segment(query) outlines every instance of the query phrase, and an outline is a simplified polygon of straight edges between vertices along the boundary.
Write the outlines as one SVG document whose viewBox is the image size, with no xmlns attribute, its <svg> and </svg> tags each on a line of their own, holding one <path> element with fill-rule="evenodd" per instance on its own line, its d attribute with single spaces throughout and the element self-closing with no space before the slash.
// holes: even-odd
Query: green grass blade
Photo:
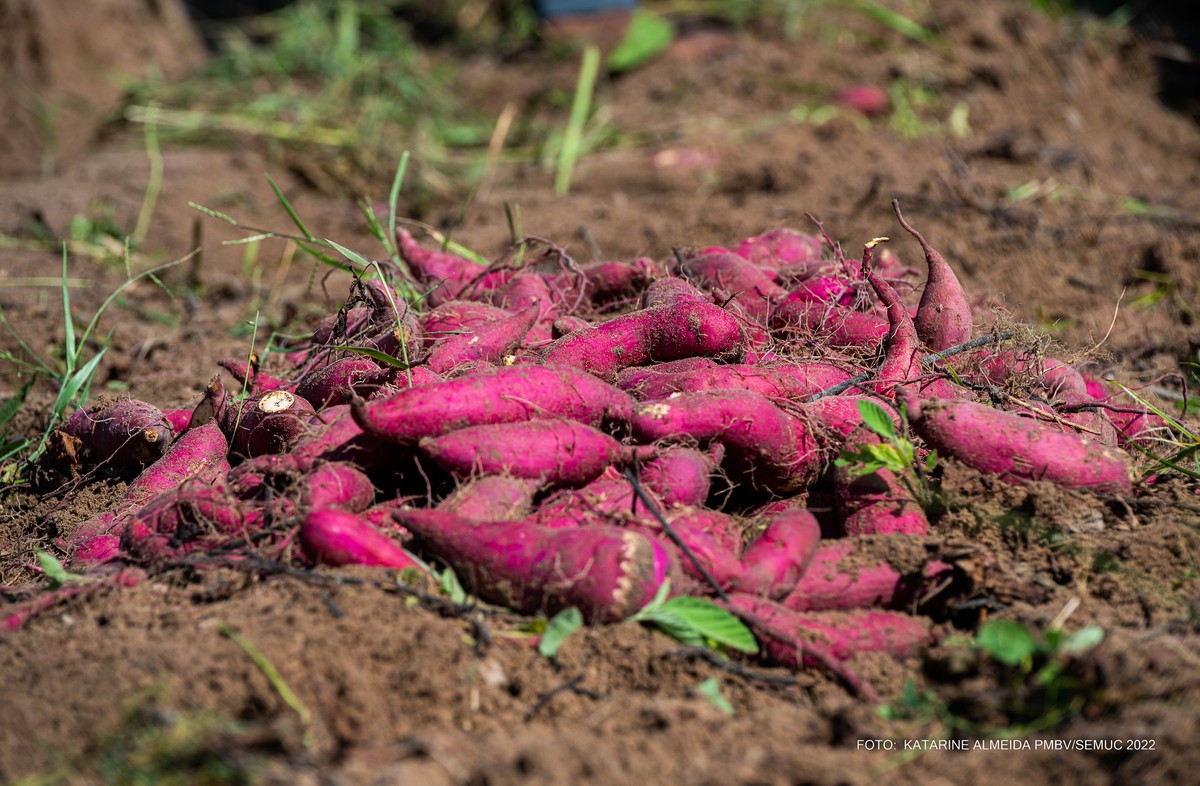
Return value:
<svg viewBox="0 0 1200 786">
<path fill-rule="evenodd" d="M 23 385 L 15 395 L 0 404 L 0 433 L 3 433 L 8 425 L 20 410 L 33 383 L 33 379 Z"/>
<path fill-rule="evenodd" d="M 67 285 L 68 275 L 68 256 L 65 243 L 62 252 L 62 299 L 64 311 L 64 338 L 66 373 L 67 377 L 74 371 L 77 358 L 77 345 L 70 303 L 69 289 Z"/>
<path fill-rule="evenodd" d="M 315 242 L 316 238 L 309 230 L 282 191 L 273 179 L 268 172 L 266 178 L 276 197 L 290 217 L 293 222 L 308 241 Z"/>
<path fill-rule="evenodd" d="M 400 190 L 406 175 L 410 157 L 409 151 L 405 150 L 402 154 L 390 188 L 388 199 L 388 238 L 389 250 L 395 262 L 405 268 L 402 261 L 399 257 L 396 241 L 397 219 L 397 207 Z"/>
<path fill-rule="evenodd" d="M 936 39 L 934 33 L 913 20 L 879 3 L 871 2 L 861 2 L 857 7 L 864 14 L 873 20 L 915 41 L 926 44 L 931 43 Z"/>
<path fill-rule="evenodd" d="M 352 262 L 366 268 L 373 266 L 372 262 L 356 252 L 329 239 L 324 241 Z"/>
<path fill-rule="evenodd" d="M 581 152 L 583 131 L 591 107 L 594 89 L 600 65 L 600 49 L 594 45 L 589 45 L 584 49 L 579 76 L 568 122 L 565 131 L 555 179 L 555 193 L 562 196 L 568 192 L 575 164 Z"/>
</svg>

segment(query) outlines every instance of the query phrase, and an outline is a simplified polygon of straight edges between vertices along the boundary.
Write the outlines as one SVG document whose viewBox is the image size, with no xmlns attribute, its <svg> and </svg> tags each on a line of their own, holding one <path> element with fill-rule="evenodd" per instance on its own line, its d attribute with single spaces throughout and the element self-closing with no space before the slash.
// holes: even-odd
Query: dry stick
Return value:
<svg viewBox="0 0 1200 786">
<path fill-rule="evenodd" d="M 562 684 L 541 694 L 533 706 L 529 709 L 524 717 L 525 722 L 531 721 L 541 710 L 545 708 L 554 697 L 564 692 L 570 692 L 596 700 L 604 699 L 604 694 L 579 686 L 585 676 L 581 674 L 571 678 Z"/>
<path fill-rule="evenodd" d="M 743 678 L 771 685 L 792 686 L 797 686 L 800 681 L 793 675 L 778 675 L 748 668 L 734 661 L 730 661 L 720 654 L 710 649 L 697 647 L 672 650 L 664 653 L 664 657 L 677 657 L 702 660 L 725 671 Z"/>
<path fill-rule="evenodd" d="M 727 603 L 731 600 L 728 595 L 708 570 L 699 560 L 695 554 L 667 521 L 655 504 L 648 496 L 638 480 L 637 474 L 632 467 L 626 466 L 623 471 L 630 483 L 636 496 L 659 523 L 670 539 L 684 554 L 691 562 L 721 600 Z"/>
<path fill-rule="evenodd" d="M 985 335 L 935 353 L 931 353 L 924 356 L 921 361 L 923 365 L 929 365 L 939 360 L 959 354 L 985 345 L 994 341 L 1001 341 L 1011 339 L 1013 335 L 1011 331 L 1001 331 L 996 333 Z M 827 396 L 839 394 L 850 388 L 872 379 L 874 375 L 874 371 L 868 371 L 851 378 L 811 396 L 808 401 L 813 401 Z"/>
</svg>

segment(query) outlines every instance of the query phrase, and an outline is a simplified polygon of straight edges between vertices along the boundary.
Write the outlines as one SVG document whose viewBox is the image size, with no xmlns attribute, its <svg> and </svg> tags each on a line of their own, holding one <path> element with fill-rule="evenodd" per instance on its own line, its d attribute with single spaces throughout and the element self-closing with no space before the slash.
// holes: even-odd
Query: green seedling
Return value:
<svg viewBox="0 0 1200 786">
<path fill-rule="evenodd" d="M 631 617 L 629 621 L 651 625 L 675 639 L 689 646 L 717 649 L 727 648 L 752 654 L 758 653 L 759 648 L 753 634 L 736 616 L 707 599 L 684 596 L 669 598 L 670 584 L 669 579 L 663 583 L 654 599 Z"/>
<path fill-rule="evenodd" d="M 937 464 L 937 452 L 930 452 L 923 462 L 918 459 L 915 445 L 907 438 L 907 421 L 901 408 L 902 430 L 898 433 L 892 419 L 883 407 L 871 401 L 859 401 L 857 407 L 864 424 L 873 432 L 883 438 L 884 443 L 863 445 L 856 451 L 846 450 L 835 462 L 836 466 L 846 468 L 852 476 L 866 475 L 886 469 L 895 474 L 922 507 L 928 509 L 932 506 L 935 495 L 927 477 Z"/>
<path fill-rule="evenodd" d="M 547 622 L 541 634 L 538 646 L 538 653 L 548 659 L 553 660 L 562 644 L 569 635 L 580 629 L 583 625 L 583 619 L 582 614 L 578 608 L 572 607 L 559 612 Z"/>
<path fill-rule="evenodd" d="M 295 712 L 301 724 L 302 732 L 302 742 L 305 748 L 311 748 L 313 744 L 313 716 L 311 711 L 303 701 L 296 695 L 271 662 L 249 639 L 233 628 L 222 622 L 217 625 L 217 632 L 237 644 L 263 674 L 284 703 Z"/>
<path fill-rule="evenodd" d="M 720 683 L 716 677 L 711 677 L 694 686 L 694 691 L 709 702 L 719 711 L 726 715 L 731 716 L 735 713 L 732 704 L 722 692 Z"/>
<path fill-rule="evenodd" d="M 575 165 L 581 153 L 583 133 L 591 107 L 595 85 L 600 65 L 600 49 L 594 45 L 588 45 L 583 51 L 579 75 L 568 121 L 563 136 L 555 178 L 555 194 L 564 195 L 569 191 L 570 183 Z"/>
</svg>

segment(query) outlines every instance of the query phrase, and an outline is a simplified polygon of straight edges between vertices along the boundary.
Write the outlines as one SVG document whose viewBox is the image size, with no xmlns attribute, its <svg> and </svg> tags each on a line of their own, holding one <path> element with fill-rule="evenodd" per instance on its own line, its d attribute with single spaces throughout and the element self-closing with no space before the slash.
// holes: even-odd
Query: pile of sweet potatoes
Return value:
<svg viewBox="0 0 1200 786">
<path fill-rule="evenodd" d="M 158 564 L 183 558 L 241 554 L 328 565 L 362 564 L 423 571 L 428 564 L 447 564 L 477 597 L 531 615 L 577 606 L 592 623 L 623 620 L 648 603 L 668 580 L 672 592 L 713 596 L 749 623 L 775 659 L 792 664 L 837 661 L 868 650 L 903 655 L 931 638 L 932 619 L 914 613 L 914 598 L 953 586 L 954 568 L 923 548 L 924 537 L 937 527 L 896 471 L 860 474 L 836 459 L 880 443 L 881 434 L 863 423 L 864 401 L 882 405 L 916 445 L 1012 482 L 1044 481 L 1098 495 L 1131 493 L 1131 459 L 1122 446 L 1164 427 L 1160 420 L 1068 363 L 996 340 L 965 347 L 983 322 L 950 266 L 894 207 L 896 219 L 925 249 L 923 271 L 906 267 L 875 238 L 859 259 L 846 259 L 830 240 L 782 228 L 722 248 L 676 249 L 670 258 L 576 264 L 558 249 L 509 255 L 488 268 L 421 243 L 402 230 L 397 241 L 420 303 L 407 304 L 385 278 L 356 280 L 347 305 L 318 324 L 310 340 L 267 366 L 226 359 L 196 406 L 164 412 L 136 400 L 78 411 L 64 429 L 92 460 L 146 465 L 116 507 L 86 522 L 68 522 L 58 544 L 75 570 L 108 563 Z"/>
</svg>

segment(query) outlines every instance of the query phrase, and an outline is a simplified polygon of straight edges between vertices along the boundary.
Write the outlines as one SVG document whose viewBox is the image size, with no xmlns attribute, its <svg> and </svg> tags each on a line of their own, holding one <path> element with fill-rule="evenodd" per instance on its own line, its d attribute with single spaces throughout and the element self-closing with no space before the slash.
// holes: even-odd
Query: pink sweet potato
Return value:
<svg viewBox="0 0 1200 786">
<path fill-rule="evenodd" d="M 642 309 L 651 309 L 659 306 L 676 305 L 685 302 L 712 304 L 711 297 L 684 279 L 676 277 L 665 277 L 656 280 L 649 285 L 643 293 L 641 300 Z"/>
<path fill-rule="evenodd" d="M 815 301 L 801 297 L 790 295 L 778 303 L 772 317 L 771 327 L 774 331 L 782 333 L 795 332 L 814 336 L 834 347 L 876 347 L 888 333 L 888 322 L 883 316 L 870 312 L 853 311 L 840 306 Z"/>
<path fill-rule="evenodd" d="M 843 610 L 874 607 L 905 608 L 921 595 L 949 577 L 954 568 L 944 562 L 927 559 L 918 542 L 901 535 L 826 540 L 822 542 L 803 576 L 782 603 L 797 611 Z"/>
<path fill-rule="evenodd" d="M 539 305 L 533 304 L 518 312 L 493 321 L 478 323 L 470 327 L 463 328 L 462 332 L 442 338 L 433 345 L 426 359 L 427 365 L 435 372 L 442 374 L 470 361 L 498 362 L 520 345 L 539 316 Z"/>
<path fill-rule="evenodd" d="M 618 527 L 596 526 L 552 530 L 521 522 L 472 522 L 439 510 L 408 510 L 395 513 L 398 522 L 413 533 L 417 540 L 450 565 L 463 584 L 481 598 L 527 614 L 542 612 L 550 614 L 572 606 L 579 608 L 587 622 L 620 622 L 647 604 L 669 577 L 678 588 L 678 568 L 666 546 L 654 539 Z"/>
<path fill-rule="evenodd" d="M 863 421 L 857 405 L 863 401 L 877 402 L 875 398 L 870 396 L 841 394 L 826 396 L 807 402 L 804 406 L 804 411 L 815 421 L 843 441 L 861 425 Z M 899 428 L 899 418 L 893 414 L 894 424 Z"/>
<path fill-rule="evenodd" d="M 823 247 L 820 238 L 788 228 L 777 228 L 756 236 L 745 239 L 734 249 L 735 253 L 764 268 L 776 268 L 819 260 L 823 252 Z"/>
<path fill-rule="evenodd" d="M 429 348 L 437 340 L 456 334 L 476 325 L 501 319 L 510 316 L 510 312 L 489 303 L 469 300 L 457 300 L 446 302 L 424 313 L 421 317 L 420 322 L 424 347 Z"/>
<path fill-rule="evenodd" d="M 391 568 L 397 570 L 421 568 L 397 542 L 373 526 L 360 516 L 337 508 L 321 508 L 312 511 L 305 517 L 300 528 L 300 541 L 307 556 L 315 562 L 333 566 L 356 565 Z"/>
<path fill-rule="evenodd" d="M 455 514 L 470 521 L 492 521 L 521 519 L 530 514 L 533 506 L 533 498 L 541 484 L 538 480 L 514 477 L 510 475 L 482 475 L 460 486 L 438 504 L 437 509 Z"/>
<path fill-rule="evenodd" d="M 885 653 L 901 659 L 934 642 L 929 621 L 896 612 L 882 611 L 818 612 L 800 613 L 765 598 L 738 594 L 731 596 L 730 607 L 748 621 L 759 636 L 765 650 L 777 661 L 791 667 L 824 665 L 827 658 L 835 662 L 846 661 L 864 653 Z"/>
<path fill-rule="evenodd" d="M 850 373 L 835 365 L 815 362 L 764 365 L 722 364 L 711 361 L 707 365 L 689 370 L 670 372 L 655 371 L 660 367 L 654 366 L 644 369 L 627 369 L 617 374 L 616 385 L 633 393 L 641 400 L 665 398 L 673 393 L 723 389 L 749 390 L 770 398 L 801 401 L 811 395 L 850 378 Z M 626 374 L 631 371 L 639 372 L 635 374 Z"/>
<path fill-rule="evenodd" d="M 790 594 L 807 569 L 817 550 L 821 535 L 820 527 L 813 514 L 801 507 L 779 511 L 766 519 L 765 527 L 757 539 L 746 548 L 742 555 L 742 571 L 735 589 L 740 592 L 768 597 L 778 600 Z"/>
<path fill-rule="evenodd" d="M 930 246 L 920 233 L 906 222 L 901 212 L 898 201 L 893 200 L 892 204 L 896 217 L 903 228 L 917 240 L 923 249 L 928 267 L 928 276 L 914 322 L 917 334 L 921 342 L 931 351 L 940 351 L 970 340 L 972 325 L 971 306 L 959 281 L 943 256 Z"/>
<path fill-rule="evenodd" d="M 672 447 L 661 451 L 641 467 L 639 480 L 650 491 L 666 506 L 702 506 L 709 495 L 712 475 L 723 456 L 723 449 L 716 451 L 717 455 L 685 447 Z"/>
<path fill-rule="evenodd" d="M 582 485 L 594 479 L 609 465 L 631 461 L 633 452 L 605 433 L 576 421 L 555 419 L 533 421 L 525 423 L 489 424 L 458 429 L 437 437 L 424 437 L 418 446 L 440 466 L 459 477 L 468 477 L 474 474 L 494 474 L 507 473 L 521 478 L 540 479 L 549 485 Z"/>
<path fill-rule="evenodd" d="M 228 402 L 217 414 L 222 431 L 228 436 L 231 456 L 249 457 L 286 451 L 306 432 L 315 412 L 314 406 L 306 400 L 285 390 L 274 390 L 237 402 Z"/>
<path fill-rule="evenodd" d="M 732 298 L 746 316 L 754 321 L 765 325 L 768 321 L 773 302 L 786 296 L 787 292 L 757 265 L 736 254 L 728 252 L 719 252 L 700 255 L 686 260 L 678 265 L 677 272 L 700 288 L 715 294 L 719 293 L 722 300 Z"/>
<path fill-rule="evenodd" d="M 192 428 L 176 440 L 161 458 L 143 471 L 127 488 L 124 496 L 115 508 L 80 524 L 65 540 L 64 546 L 71 554 L 74 565 L 96 564 L 113 558 L 119 554 L 119 531 L 132 514 L 161 493 L 174 489 L 190 478 L 213 481 L 225 474 L 230 469 L 225 458 L 228 448 L 227 441 L 214 420 Z"/>
<path fill-rule="evenodd" d="M 852 467 L 838 467 L 835 472 L 835 494 L 845 533 L 850 536 L 889 534 L 925 535 L 928 530 L 928 522 L 924 510 L 913 498 L 911 493 L 889 468 L 884 467 L 866 474 L 851 474 Z M 866 426 L 859 426 L 846 441 L 845 448 L 854 453 L 867 445 L 882 444 L 882 438 Z"/>
<path fill-rule="evenodd" d="M 361 355 L 349 355 L 306 373 L 295 386 L 295 394 L 308 401 L 317 410 L 333 405 L 347 404 L 354 395 L 367 396 L 395 375 L 395 368 L 385 368 L 371 358 Z"/>
<path fill-rule="evenodd" d="M 80 440 L 93 461 L 148 465 L 160 458 L 171 444 L 174 429 L 161 410 L 148 403 L 131 398 L 113 402 L 104 402 L 77 410 L 62 427 L 62 431 Z"/>
<path fill-rule="evenodd" d="M 1126 454 L 1080 435 L 1060 431 L 1033 420 L 968 401 L 930 398 L 923 399 L 900 390 L 913 431 L 941 455 L 952 457 L 982 472 L 995 474 L 1007 482 L 1045 480 L 1070 488 L 1088 489 L 1101 493 L 1127 493 L 1133 484 Z"/>
<path fill-rule="evenodd" d="M 529 421 L 540 418 L 563 417 L 597 427 L 628 423 L 633 402 L 627 394 L 589 374 L 571 369 L 536 365 L 524 365 L 503 368 L 401 391 L 388 398 L 352 404 L 355 419 L 368 434 L 382 440 L 411 444 L 426 436 L 435 436 L 468 426 Z"/>
<path fill-rule="evenodd" d="M 587 281 L 587 293 L 593 305 L 600 307 L 636 297 L 653 281 L 664 276 L 665 272 L 659 264 L 653 260 L 645 257 L 639 257 L 630 261 L 608 261 L 585 266 L 583 271 Z"/>
<path fill-rule="evenodd" d="M 309 471 L 302 481 L 301 502 L 304 509 L 314 509 L 330 507 L 336 507 L 353 512 L 359 512 L 369 507 L 374 501 L 376 491 L 370 479 L 364 473 L 345 462 L 325 462 L 319 464 Z"/>
<path fill-rule="evenodd" d="M 635 407 L 632 422 L 634 434 L 641 442 L 652 442 L 662 439 L 688 437 L 704 442 L 717 441 L 724 445 L 726 452 L 725 464 L 733 476 L 746 480 L 751 486 L 782 494 L 793 493 L 806 487 L 819 471 L 823 463 L 820 446 L 805 423 L 785 412 L 764 397 L 749 391 L 722 390 L 680 394 L 667 399 L 645 402 Z"/>
<path fill-rule="evenodd" d="M 744 334 L 736 318 L 716 305 L 690 302 L 635 311 L 571 334 L 553 342 L 542 355 L 542 363 L 581 369 L 609 381 L 623 368 L 696 356 L 717 356 L 735 359 L 744 352 Z"/>
</svg>

